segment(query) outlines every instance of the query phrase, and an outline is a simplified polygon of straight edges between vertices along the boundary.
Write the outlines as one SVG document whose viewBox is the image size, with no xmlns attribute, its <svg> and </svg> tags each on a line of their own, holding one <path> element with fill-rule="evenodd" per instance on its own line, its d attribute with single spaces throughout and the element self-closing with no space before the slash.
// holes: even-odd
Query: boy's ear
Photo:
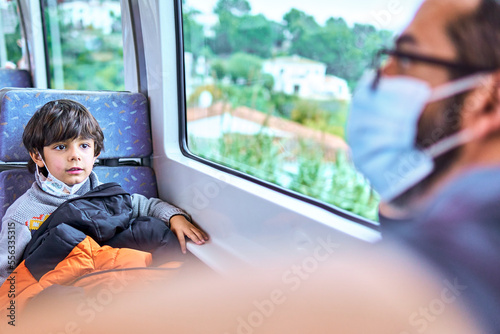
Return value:
<svg viewBox="0 0 500 334">
<path fill-rule="evenodd" d="M 39 168 L 43 168 L 44 166 L 43 160 L 42 159 L 40 153 L 36 152 L 37 153 L 31 152 L 29 153 L 32 159 Z"/>
</svg>

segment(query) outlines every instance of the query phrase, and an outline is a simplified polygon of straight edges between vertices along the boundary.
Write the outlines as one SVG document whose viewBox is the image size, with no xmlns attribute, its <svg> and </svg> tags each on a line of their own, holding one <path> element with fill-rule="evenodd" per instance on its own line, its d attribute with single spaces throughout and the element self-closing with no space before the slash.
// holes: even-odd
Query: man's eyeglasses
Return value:
<svg viewBox="0 0 500 334">
<path fill-rule="evenodd" d="M 374 90 L 377 86 L 381 76 L 381 68 L 385 59 L 389 57 L 397 58 L 403 67 L 408 66 L 410 62 L 421 62 L 437 66 L 441 66 L 466 74 L 471 74 L 481 72 L 490 72 L 496 70 L 496 68 L 466 64 L 445 60 L 439 58 L 408 52 L 392 49 L 384 49 L 386 48 L 380 50 L 375 54 L 372 65 L 377 71 L 377 77 L 373 84 Z"/>
</svg>

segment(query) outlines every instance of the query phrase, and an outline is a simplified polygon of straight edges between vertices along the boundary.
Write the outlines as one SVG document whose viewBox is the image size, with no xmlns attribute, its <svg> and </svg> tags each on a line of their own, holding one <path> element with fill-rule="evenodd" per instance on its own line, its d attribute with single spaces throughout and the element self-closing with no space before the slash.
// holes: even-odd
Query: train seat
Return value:
<svg viewBox="0 0 500 334">
<path fill-rule="evenodd" d="M 98 160 L 98 164 L 94 169 L 101 182 L 118 182 L 127 192 L 143 194 L 147 197 L 157 197 L 156 178 L 152 168 L 142 165 L 148 161 L 152 153 L 152 145 L 148 105 L 146 97 L 140 93 L 118 92 L 109 92 L 73 91 L 24 88 L 5 88 L 0 90 L 0 162 L 0 218 L 2 218 L 8 207 L 29 188 L 34 180 L 34 176 L 27 171 L 26 163 L 30 158 L 22 143 L 22 135 L 24 127 L 35 111 L 48 102 L 57 99 L 71 99 L 81 103 L 94 115 L 103 130 L 105 138 L 104 143 L 105 150 L 101 154 Z"/>
<path fill-rule="evenodd" d="M 32 80 L 30 72 L 26 70 L 8 69 L 0 69 L 0 89 L 7 87 L 13 87 L 26 88 L 33 87 Z"/>
</svg>

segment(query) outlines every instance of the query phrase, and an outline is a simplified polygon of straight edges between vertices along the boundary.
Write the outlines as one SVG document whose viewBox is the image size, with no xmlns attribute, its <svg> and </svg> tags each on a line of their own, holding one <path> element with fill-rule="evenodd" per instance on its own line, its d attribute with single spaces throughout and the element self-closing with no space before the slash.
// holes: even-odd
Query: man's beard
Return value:
<svg viewBox="0 0 500 334">
<path fill-rule="evenodd" d="M 456 133 L 460 130 L 462 122 L 461 121 L 462 112 L 466 94 L 462 94 L 446 99 L 441 102 L 441 107 L 434 112 L 423 114 L 418 125 L 417 137 L 415 143 L 418 148 L 425 149 Z M 391 204 L 397 207 L 404 209 L 429 189 L 445 172 L 449 170 L 458 157 L 462 147 L 458 147 L 449 151 L 434 159 L 434 168 L 431 174 L 407 191 L 392 201 Z"/>
</svg>

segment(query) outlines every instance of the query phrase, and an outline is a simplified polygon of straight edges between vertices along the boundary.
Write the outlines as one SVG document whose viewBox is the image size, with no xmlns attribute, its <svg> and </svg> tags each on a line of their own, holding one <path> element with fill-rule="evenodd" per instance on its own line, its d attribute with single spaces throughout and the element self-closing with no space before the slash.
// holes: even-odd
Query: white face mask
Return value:
<svg viewBox="0 0 500 334">
<path fill-rule="evenodd" d="M 88 179 L 88 177 L 80 183 L 69 186 L 63 182 L 59 180 L 51 174 L 44 160 L 39 156 L 43 163 L 48 173 L 46 178 L 39 170 L 38 164 L 36 167 L 36 172 L 39 177 L 40 185 L 43 191 L 55 196 L 60 197 L 71 195 L 75 194 L 83 185 Z"/>
<path fill-rule="evenodd" d="M 469 90 L 479 86 L 485 78 L 485 74 L 477 74 L 454 81 L 433 89 L 425 82 L 414 78 L 401 76 L 389 77 L 381 77 L 377 88 L 372 88 L 376 73 L 367 73 L 360 81 L 352 102 L 347 128 L 347 137 L 351 150 L 353 161 L 356 167 L 370 182 L 374 190 L 378 192 L 384 202 L 389 202 L 414 186 L 430 174 L 434 169 L 434 158 L 439 156 L 473 139 L 472 133 L 465 130 L 450 136 L 422 151 L 415 146 L 418 122 L 422 112 L 429 103 L 444 99 Z"/>
</svg>

